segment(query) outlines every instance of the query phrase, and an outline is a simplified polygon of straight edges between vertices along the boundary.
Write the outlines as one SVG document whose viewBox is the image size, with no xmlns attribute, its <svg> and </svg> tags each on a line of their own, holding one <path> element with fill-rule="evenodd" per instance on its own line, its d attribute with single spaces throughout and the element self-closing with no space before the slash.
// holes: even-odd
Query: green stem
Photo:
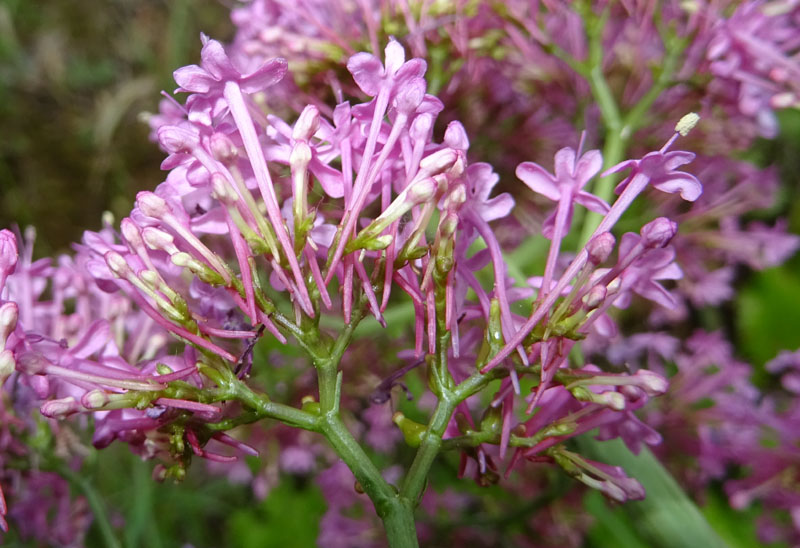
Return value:
<svg viewBox="0 0 800 548">
<path fill-rule="evenodd" d="M 270 418 L 278 420 L 290 426 L 297 427 L 316 432 L 320 431 L 319 428 L 319 417 L 315 415 L 293 407 L 271 401 L 264 396 L 256 393 L 249 389 L 245 383 L 238 382 L 233 385 L 234 393 L 234 397 L 245 405 L 253 409 L 258 416 L 257 418 Z"/>
<path fill-rule="evenodd" d="M 602 44 L 593 36 L 590 46 L 590 59 L 591 67 L 588 72 L 588 78 L 593 95 L 597 102 L 607 128 L 606 138 L 603 150 L 604 170 L 622 162 L 632 135 L 645 125 L 646 118 L 652 106 L 665 89 L 673 83 L 673 78 L 679 67 L 679 60 L 688 42 L 687 38 L 664 38 L 666 53 L 658 76 L 652 86 L 645 94 L 626 114 L 622 115 L 602 71 Z M 613 196 L 613 191 L 617 178 L 612 175 L 600 179 L 592 190 L 594 194 L 609 203 Z M 583 247 L 603 218 L 601 214 L 588 212 L 584 220 L 580 242 Z"/>
<path fill-rule="evenodd" d="M 308 349 L 317 370 L 320 402 L 320 415 L 317 423 L 318 431 L 323 434 L 337 454 L 353 473 L 360 487 L 373 503 L 377 514 L 383 521 L 389 544 L 393 548 L 417 548 L 418 544 L 413 512 L 414 506 L 408 499 L 399 495 L 397 489 L 384 480 L 380 472 L 341 420 L 339 410 L 341 378 L 339 364 L 357 326 L 363 315 L 363 302 L 354 312 L 349 323 L 332 345 L 327 346 L 323 343 L 317 326 L 309 326 L 309 330 L 316 330 L 316 333 L 304 333 L 304 339 L 311 342 Z"/>
<path fill-rule="evenodd" d="M 457 404 L 457 400 L 451 396 L 444 395 L 439 401 L 423 437 L 416 455 L 403 484 L 401 495 L 417 504 L 424 490 L 430 468 L 442 445 L 442 437 Z"/>
</svg>

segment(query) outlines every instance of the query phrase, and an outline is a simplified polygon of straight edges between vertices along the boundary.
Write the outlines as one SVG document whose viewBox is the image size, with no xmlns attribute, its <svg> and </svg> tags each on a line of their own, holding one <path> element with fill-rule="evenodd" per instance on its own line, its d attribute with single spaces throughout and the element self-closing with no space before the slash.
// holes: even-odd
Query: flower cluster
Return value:
<svg viewBox="0 0 800 548">
<path fill-rule="evenodd" d="M 764 464 L 754 474 L 725 483 L 735 507 L 756 499 L 796 513 L 795 494 L 779 484 L 796 462 L 793 428 L 798 406 L 762 398 L 725 342 L 702 332 L 687 341 L 685 353 L 668 333 L 626 333 L 618 312 L 650 300 L 649 318 L 670 330 L 697 308 L 730 300 L 737 266 L 760 268 L 780 264 L 800 246 L 800 238 L 746 218 L 774 203 L 772 173 L 730 157 L 760 135 L 775 135 L 774 109 L 797 104 L 798 9 L 792 4 L 727 6 L 665 2 L 656 17 L 653 5 L 551 3 L 541 10 L 525 3 L 301 2 L 290 8 L 280 2 L 257 0 L 233 12 L 240 32 L 230 49 L 203 35 L 201 62 L 174 71 L 183 104 L 169 97 L 149 120 L 153 137 L 166 153 L 164 183 L 139 193 L 128 217 L 85 235 L 72 256 L 32 262 L 30 241 L 19 261 L 16 237 L 0 231 L 0 369 L 12 418 L 35 404 L 48 419 L 93 416 L 95 448 L 120 440 L 144 458 L 161 460 L 154 477 L 182 479 L 194 457 L 225 464 L 228 476 L 249 479 L 260 496 L 274 484 L 277 470 L 302 476 L 327 468 L 320 478 L 329 504 L 320 539 L 348 538 L 353 546 L 377 543 L 375 528 L 346 514 L 370 500 L 394 543 L 413 542 L 413 510 L 418 504 L 458 511 L 459 501 L 425 489 L 428 472 L 440 451 L 458 454 L 458 472 L 485 486 L 516 473 L 522 494 L 538 481 L 531 464 L 550 464 L 616 502 L 644 498 L 644 487 L 616 463 L 599 462 L 577 452 L 569 439 L 592 432 L 597 440 L 621 439 L 634 454 L 668 436 L 699 460 L 690 480 L 697 487 L 725 476 L 727 465 Z M 378 470 L 365 450 L 393 454 L 401 440 L 417 451 L 409 469 Z M 786 353 L 769 366 L 795 394 L 797 357 Z M 258 473 L 235 461 L 241 454 L 258 455 L 275 439 L 282 453 L 265 457 Z M 291 360 L 262 350 L 273 342 L 296 346 L 303 357 Z M 395 328 L 399 334 L 384 348 L 362 333 Z M 266 372 L 291 369 L 282 383 L 264 382 Z M 293 428 L 258 429 L 267 418 Z M 761 443 L 766 432 L 777 439 L 778 451 Z M 716 139 L 735 125 L 740 139 Z M 700 154 L 675 149 L 677 139 Z M 483 157 L 493 140 L 501 152 Z M 1 455 L 22 451 L 7 443 Z"/>
</svg>

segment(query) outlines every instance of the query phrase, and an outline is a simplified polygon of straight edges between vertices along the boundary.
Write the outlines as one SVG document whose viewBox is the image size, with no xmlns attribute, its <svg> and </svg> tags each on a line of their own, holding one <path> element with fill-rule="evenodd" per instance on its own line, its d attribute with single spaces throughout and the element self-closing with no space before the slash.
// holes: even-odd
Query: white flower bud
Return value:
<svg viewBox="0 0 800 548">
<path fill-rule="evenodd" d="M 142 191 L 137 194 L 136 202 L 139 209 L 145 216 L 156 218 L 162 218 L 170 212 L 167 202 L 162 198 L 152 192 L 146 191 Z"/>
</svg>

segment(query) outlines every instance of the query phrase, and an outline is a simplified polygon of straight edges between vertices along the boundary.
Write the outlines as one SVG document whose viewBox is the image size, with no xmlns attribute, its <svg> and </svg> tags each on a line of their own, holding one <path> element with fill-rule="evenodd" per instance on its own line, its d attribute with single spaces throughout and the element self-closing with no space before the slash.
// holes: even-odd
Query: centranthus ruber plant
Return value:
<svg viewBox="0 0 800 548">
<path fill-rule="evenodd" d="M 645 487 L 618 462 L 603 462 L 572 439 L 591 432 L 597 440 L 619 439 L 635 454 L 662 441 L 683 412 L 725 432 L 726 462 L 748 465 L 732 457 L 739 442 L 723 424 L 723 402 L 760 405 L 730 353 L 715 353 L 737 374 L 726 380 L 735 390 L 691 383 L 705 363 L 696 334 L 684 352 L 673 336 L 619 326 L 621 309 L 647 310 L 653 326 L 686 319 L 690 307 L 730 299 L 734 264 L 779 264 L 798 247 L 797 239 L 778 228 L 742 226 L 745 165 L 702 143 L 720 127 L 710 103 L 724 81 L 738 87 L 723 117 L 741 116 L 752 134 L 774 134 L 773 109 L 796 103 L 797 40 L 785 30 L 799 26 L 795 7 L 777 14 L 751 6 L 715 23 L 669 4 L 662 21 L 636 6 L 555 5 L 539 14 L 515 1 L 503 10 L 490 2 L 436 7 L 388 1 L 405 24 L 396 32 L 418 56 L 407 60 L 404 44 L 378 30 L 375 16 L 339 35 L 325 30 L 325 15 L 336 25 L 368 6 L 303 2 L 274 21 L 278 2 L 254 2 L 234 14 L 242 29 L 232 50 L 203 35 L 201 62 L 174 71 L 181 102 L 167 96 L 158 115 L 149 118 L 153 137 L 166 153 L 164 183 L 138 194 L 130 215 L 85 235 L 72 256 L 32 261 L 33 238 L 0 231 L 0 373 L 4 379 L 2 463 L 21 461 L 30 449 L 9 440 L 37 428 L 27 411 L 38 405 L 58 444 L 68 430 L 91 425 L 96 449 L 122 440 L 141 458 L 157 460 L 154 478 L 182 480 L 194 460 L 204 459 L 212 472 L 247 475 L 263 496 L 274 484 L 241 463 L 247 455 L 276 463 L 268 448 L 278 447 L 283 472 L 305 475 L 317 472 L 329 505 L 319 534 L 322 545 L 408 547 L 437 538 L 435 523 L 418 509 L 459 508 L 459 500 L 427 487 L 432 468 L 450 452 L 459 458 L 454 475 L 472 477 L 481 487 L 500 483 L 518 498 L 532 498 L 533 470 L 555 468 L 616 502 L 644 499 Z M 504 152 L 495 156 L 470 142 L 481 121 L 458 122 L 458 106 L 471 75 L 491 75 L 495 70 L 501 87 L 486 103 L 498 106 L 499 95 L 523 111 L 531 98 L 514 98 L 523 85 L 541 93 L 543 125 L 564 126 L 563 111 L 594 100 L 548 155 L 518 156 L 522 132 L 499 142 Z M 448 66 L 451 85 L 421 57 L 441 47 L 429 25 L 439 17 L 453 28 L 452 45 L 465 56 L 465 68 Z M 763 474 L 725 484 L 742 508 L 774 477 L 797 462 L 788 445 Z M 623 73 L 666 55 L 664 73 L 629 81 L 616 99 L 602 67 L 613 50 L 620 55 L 607 63 Z M 634 53 L 623 9 L 663 31 L 665 46 Z M 300 90 L 314 62 L 331 62 L 337 51 L 346 70 L 328 73 L 332 93 Z M 46 473 L 68 475 L 83 456 L 79 445 L 62 442 Z M 2 485 L 16 501 L 42 477 L 5 470 Z M 692 67 L 720 79 L 706 89 L 678 83 L 680 54 L 688 56 L 683 78 L 689 83 Z M 772 363 L 793 394 L 796 360 L 787 354 Z M 724 473 L 710 464 L 715 444 L 705 440 L 700 477 L 707 481 Z M 787 433 L 796 406 L 762 414 Z M 62 525 L 47 538 L 80 545 L 83 532 Z M 764 36 L 765 17 L 779 18 L 785 32 L 768 45 Z M 668 391 L 673 361 L 681 391 L 663 398 L 676 407 L 648 403 Z M 74 510 L 84 520 L 103 511 L 95 501 L 79 501 Z M 541 60 L 542 75 L 523 71 L 519 51 Z M 399 334 L 386 348 L 378 349 L 373 334 L 382 329 Z M 573 95 L 552 101 L 555 89 L 579 78 Z M 282 51 L 281 25 L 298 40 L 294 51 Z M 298 348 L 291 358 L 262 350 L 276 344 Z M 712 411 L 694 409 L 705 396 L 721 403 Z M 269 382 L 270 372 L 283 368 L 289 381 Z M 760 419 L 751 419 L 749 441 L 757 440 Z M 562 44 L 554 29 L 563 22 L 569 39 Z M 536 248 L 540 260 L 512 260 Z M 705 129 L 693 106 L 713 117 Z M 372 508 L 361 521 L 353 517 L 368 501 Z M 1 504 L 0 514 L 15 517 L 15 507 Z M 651 128 L 653 133 L 638 143 L 631 136 Z M 738 233 L 749 246 L 731 247 Z M 356 53 L 359 40 L 374 51 Z M 481 57 L 494 44 L 503 51 Z"/>
</svg>

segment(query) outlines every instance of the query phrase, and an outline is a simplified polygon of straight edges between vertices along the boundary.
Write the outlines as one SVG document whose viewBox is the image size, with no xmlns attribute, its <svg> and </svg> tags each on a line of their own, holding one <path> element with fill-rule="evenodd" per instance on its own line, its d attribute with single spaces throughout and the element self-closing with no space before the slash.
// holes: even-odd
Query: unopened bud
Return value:
<svg viewBox="0 0 800 548">
<path fill-rule="evenodd" d="M 414 141 L 427 140 L 433 124 L 433 116 L 427 112 L 416 116 L 410 127 L 409 134 Z"/>
<path fill-rule="evenodd" d="M 15 357 L 11 351 L 6 349 L 0 352 L 0 385 L 15 371 L 16 365 Z"/>
<path fill-rule="evenodd" d="M 211 176 L 212 197 L 218 200 L 224 204 L 230 204 L 234 202 L 238 199 L 238 195 L 236 193 L 231 187 L 224 175 L 218 172 L 214 172 Z"/>
<path fill-rule="evenodd" d="M 604 481 L 599 484 L 599 490 L 603 493 L 608 497 L 616 501 L 620 502 L 624 502 L 628 499 L 623 489 L 613 483 L 608 481 Z"/>
<path fill-rule="evenodd" d="M 604 232 L 592 238 L 586 245 L 586 249 L 588 254 L 588 258 L 591 263 L 596 266 L 606 261 L 614 249 L 615 243 L 615 237 L 609 232 Z"/>
<path fill-rule="evenodd" d="M 696 125 L 700 121 L 700 116 L 696 113 L 692 112 L 687 114 L 681 118 L 675 127 L 675 131 L 679 133 L 682 136 L 686 136 Z"/>
<path fill-rule="evenodd" d="M 41 405 L 40 411 L 43 415 L 50 418 L 61 419 L 76 413 L 80 410 L 80 405 L 74 397 L 70 396 L 64 398 L 48 401 Z"/>
<path fill-rule="evenodd" d="M 10 230 L 4 229 L 0 231 L 0 278 L 9 274 L 14 270 L 18 260 L 18 250 L 15 236 Z"/>
<path fill-rule="evenodd" d="M 392 243 L 393 239 L 393 235 L 384 235 L 369 239 L 367 239 L 362 245 L 362 249 L 374 251 L 379 251 L 385 249 Z"/>
<path fill-rule="evenodd" d="M 453 213 L 448 213 L 440 223 L 439 228 L 440 234 L 445 238 L 450 238 L 455 232 L 457 228 L 458 222 L 458 218 L 457 214 Z"/>
<path fill-rule="evenodd" d="M 450 211 L 458 210 L 463 203 L 465 203 L 467 197 L 465 184 L 458 183 L 452 188 L 444 200 L 444 209 Z"/>
<path fill-rule="evenodd" d="M 234 162 L 238 155 L 237 148 L 228 136 L 220 132 L 216 132 L 209 138 L 209 147 L 213 157 L 224 164 L 228 165 Z"/>
<path fill-rule="evenodd" d="M 597 286 L 592 287 L 583 300 L 585 307 L 589 310 L 593 310 L 599 307 L 605 299 L 607 295 L 607 289 L 603 286 L 595 285 Z"/>
<path fill-rule="evenodd" d="M 126 278 L 129 276 L 134 274 L 124 257 L 118 252 L 112 250 L 107 252 L 104 256 L 105 261 L 112 273 L 116 276 L 122 278 Z"/>
<path fill-rule="evenodd" d="M 98 389 L 94 389 L 84 394 L 81 398 L 81 404 L 88 409 L 101 409 L 110 401 L 108 394 L 104 391 Z"/>
<path fill-rule="evenodd" d="M 189 253 L 185 252 L 179 252 L 171 255 L 171 259 L 173 263 L 177 266 L 182 267 L 197 267 L 198 261 L 192 257 Z"/>
<path fill-rule="evenodd" d="M 407 198 L 411 203 L 420 204 L 429 201 L 436 193 L 438 185 L 434 179 L 429 177 L 412 183 L 412 185 L 408 190 Z"/>
<path fill-rule="evenodd" d="M 161 280 L 159 275 L 157 272 L 148 269 L 140 271 L 138 275 L 145 283 L 153 287 L 158 288 L 161 284 Z"/>
<path fill-rule="evenodd" d="M 626 403 L 625 397 L 621 393 L 614 391 L 608 391 L 600 394 L 598 399 L 601 400 L 600 402 L 617 411 L 621 411 L 625 409 Z"/>
<path fill-rule="evenodd" d="M 19 312 L 17 303 L 13 302 L 5 302 L 0 308 L 0 349 L 5 342 L 10 334 L 16 327 Z"/>
<path fill-rule="evenodd" d="M 678 224 L 664 217 L 660 217 L 643 226 L 640 232 L 643 239 L 643 243 L 646 247 L 653 248 L 658 248 L 666 246 L 670 242 L 677 232 Z"/>
<path fill-rule="evenodd" d="M 435 152 L 427 156 L 420 161 L 420 169 L 429 174 L 435 174 L 443 172 L 452 167 L 458 158 L 458 153 L 451 148 L 446 148 Z"/>
<path fill-rule="evenodd" d="M 797 94 L 790 92 L 783 92 L 772 96 L 769 101 L 770 106 L 775 109 L 784 109 L 800 106 L 800 101 Z"/>
<path fill-rule="evenodd" d="M 469 140 L 466 132 L 462 124 L 457 121 L 453 121 L 448 124 L 444 137 L 444 143 L 450 147 L 457 150 L 466 151 L 469 147 Z"/>
<path fill-rule="evenodd" d="M 142 191 L 137 194 L 136 202 L 139 209 L 145 216 L 156 218 L 161 218 L 170 213 L 168 205 L 165 200 L 154 193 L 149 191 Z"/>
<path fill-rule="evenodd" d="M 646 392 L 648 396 L 656 396 L 664 394 L 668 390 L 669 386 L 668 380 L 656 373 L 648 370 L 640 369 L 635 373 L 634 377 L 637 377 L 639 381 L 638 385 Z"/>
<path fill-rule="evenodd" d="M 143 241 L 141 235 L 141 231 L 131 218 L 127 217 L 122 219 L 120 224 L 120 228 L 123 238 L 129 243 L 132 248 L 137 249 L 143 245 Z"/>
<path fill-rule="evenodd" d="M 307 105 L 304 109 L 295 123 L 292 132 L 292 139 L 299 141 L 306 141 L 312 137 L 316 132 L 318 130 L 320 121 L 319 110 L 314 105 Z"/>
<path fill-rule="evenodd" d="M 149 248 L 156 250 L 170 250 L 175 248 L 174 243 L 174 237 L 165 231 L 152 227 L 146 227 L 142 232 L 142 238 Z"/>
<path fill-rule="evenodd" d="M 170 153 L 189 152 L 197 145 L 197 135 L 183 128 L 176 126 L 162 126 L 157 132 L 157 136 L 160 144 Z"/>
</svg>

